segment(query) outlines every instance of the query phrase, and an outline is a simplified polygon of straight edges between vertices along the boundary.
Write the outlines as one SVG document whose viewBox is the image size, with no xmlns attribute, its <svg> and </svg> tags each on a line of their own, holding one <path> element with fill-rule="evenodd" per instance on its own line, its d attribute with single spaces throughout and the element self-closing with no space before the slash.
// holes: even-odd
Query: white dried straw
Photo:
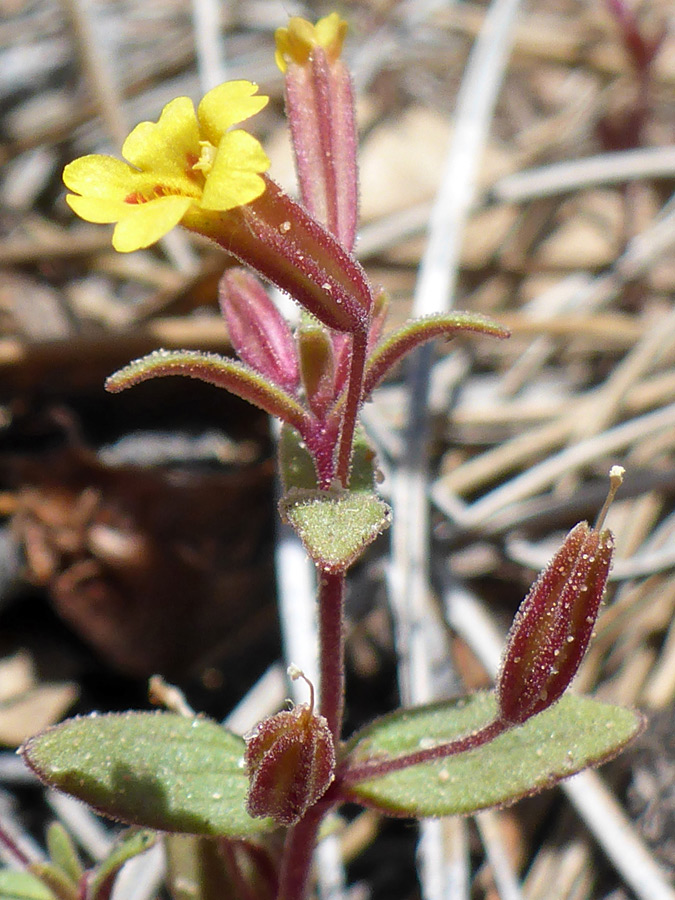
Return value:
<svg viewBox="0 0 675 900">
<path fill-rule="evenodd" d="M 428 237 L 417 280 L 414 302 L 415 316 L 441 312 L 452 307 L 465 225 L 475 195 L 477 174 L 511 46 L 519 0 L 493 0 L 469 58 L 457 100 L 456 126 L 431 216 Z M 428 553 L 428 519 L 427 402 L 431 356 L 429 348 L 422 348 L 411 360 L 409 379 L 409 404 L 406 457 L 395 479 L 393 549 L 391 569 L 391 600 L 401 664 L 401 692 L 404 702 L 422 702 L 440 694 L 432 669 L 437 654 L 439 629 L 434 628 L 429 600 Z M 448 867 L 442 833 L 437 824 L 422 822 L 419 852 L 422 895 L 429 900 L 443 900 L 445 876 Z"/>
</svg>

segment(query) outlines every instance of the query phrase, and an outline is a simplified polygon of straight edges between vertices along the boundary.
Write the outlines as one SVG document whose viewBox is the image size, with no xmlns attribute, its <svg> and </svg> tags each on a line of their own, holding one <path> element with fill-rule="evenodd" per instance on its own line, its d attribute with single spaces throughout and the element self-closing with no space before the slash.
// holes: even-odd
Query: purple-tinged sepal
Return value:
<svg viewBox="0 0 675 900">
<path fill-rule="evenodd" d="M 250 203 L 222 213 L 213 213 L 209 218 L 203 213 L 193 221 L 187 213 L 181 223 L 213 240 L 268 281 L 285 291 L 307 311 L 328 327 L 349 334 L 366 334 L 370 325 L 373 295 L 365 273 L 357 261 L 332 234 L 267 176 L 263 176 L 266 188 L 263 194 Z"/>
</svg>

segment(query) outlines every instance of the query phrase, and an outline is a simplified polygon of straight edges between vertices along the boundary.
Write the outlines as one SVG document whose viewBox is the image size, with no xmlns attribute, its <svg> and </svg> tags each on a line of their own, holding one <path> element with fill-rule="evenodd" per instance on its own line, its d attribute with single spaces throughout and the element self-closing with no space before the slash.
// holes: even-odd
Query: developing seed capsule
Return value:
<svg viewBox="0 0 675 900">
<path fill-rule="evenodd" d="M 623 470 L 615 466 L 610 473 L 611 481 L 610 497 L 593 529 L 584 521 L 570 531 L 559 551 L 539 576 L 518 611 L 508 637 L 506 649 L 497 682 L 497 693 L 502 720 L 515 724 L 520 724 L 555 703 L 570 684 L 580 665 L 591 637 L 611 566 L 614 544 L 610 530 L 600 530 L 605 511 L 622 479 Z"/>
<path fill-rule="evenodd" d="M 255 817 L 272 817 L 278 824 L 288 826 L 298 821 L 305 813 L 325 792 L 333 780 L 335 767 L 335 753 L 333 739 L 326 719 L 313 712 L 314 692 L 310 683 L 310 705 L 302 704 L 263 720 L 246 737 L 245 764 L 250 783 L 247 805 L 248 813 Z M 299 670 L 291 668 L 292 677 Z M 294 677 L 305 677 L 299 673 Z"/>
</svg>

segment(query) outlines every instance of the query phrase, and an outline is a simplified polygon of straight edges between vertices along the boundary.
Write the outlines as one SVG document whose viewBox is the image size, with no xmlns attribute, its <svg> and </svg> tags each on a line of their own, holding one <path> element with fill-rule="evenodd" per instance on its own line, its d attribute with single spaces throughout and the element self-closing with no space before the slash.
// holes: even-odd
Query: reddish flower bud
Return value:
<svg viewBox="0 0 675 900">
<path fill-rule="evenodd" d="M 551 562 L 539 576 L 519 609 L 508 637 L 506 650 L 497 683 L 501 719 L 514 724 L 520 724 L 555 703 L 569 685 L 580 664 L 590 640 L 610 570 L 613 550 L 613 536 L 608 530 L 600 531 L 583 522 L 572 529 Z"/>
<path fill-rule="evenodd" d="M 294 396 L 299 384 L 299 371 L 295 341 L 289 326 L 255 276 L 240 268 L 234 268 L 225 272 L 219 284 L 220 306 L 227 324 L 230 339 L 239 357 L 262 375 Z"/>
<path fill-rule="evenodd" d="M 335 12 L 313 26 L 307 21 L 298 17 L 291 18 L 288 27 L 276 30 L 277 61 L 285 76 L 286 107 L 296 159 L 298 178 L 303 204 L 340 242 L 348 250 L 352 250 L 356 231 L 358 204 L 357 164 L 356 157 L 357 142 L 351 76 L 339 57 L 347 26 Z"/>
<path fill-rule="evenodd" d="M 302 323 L 297 335 L 302 379 L 310 409 L 320 419 L 324 419 L 335 397 L 335 372 L 333 343 L 328 333 L 318 322 Z M 348 342 L 349 336 L 345 336 Z"/>
<path fill-rule="evenodd" d="M 297 822 L 314 803 L 321 798 L 333 780 L 335 767 L 335 753 L 332 735 L 326 719 L 313 712 L 313 689 L 310 705 L 303 704 L 265 719 L 246 737 L 245 764 L 250 781 L 247 808 L 250 815 L 260 817 L 270 816 L 281 825 L 289 826 Z"/>
<path fill-rule="evenodd" d="M 570 684 L 582 660 L 591 637 L 611 566 L 614 543 L 611 531 L 601 529 L 608 509 L 623 479 L 624 469 L 614 465 L 610 471 L 610 490 L 593 529 L 585 522 L 579 523 L 567 536 L 561 548 L 535 582 L 519 609 L 508 637 L 506 650 L 497 682 L 497 693 L 502 721 L 519 724 L 555 703 Z"/>
</svg>

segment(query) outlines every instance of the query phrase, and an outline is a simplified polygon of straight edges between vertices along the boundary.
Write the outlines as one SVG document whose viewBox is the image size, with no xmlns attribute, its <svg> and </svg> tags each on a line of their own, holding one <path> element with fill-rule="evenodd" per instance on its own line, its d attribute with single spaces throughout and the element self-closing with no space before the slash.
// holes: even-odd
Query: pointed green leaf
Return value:
<svg viewBox="0 0 675 900">
<path fill-rule="evenodd" d="M 73 883 L 64 872 L 50 863 L 38 862 L 29 864 L 28 871 L 42 881 L 42 883 L 48 887 L 54 897 L 58 900 L 78 900 L 79 893 L 78 886 Z"/>
<path fill-rule="evenodd" d="M 110 893 L 114 879 L 123 865 L 132 858 L 150 849 L 156 842 L 159 836 L 150 830 L 130 831 L 123 835 L 106 858 L 97 866 L 95 874 L 90 883 L 89 896 L 94 900 L 102 896 L 107 897 Z"/>
<path fill-rule="evenodd" d="M 316 490 L 317 486 L 316 472 L 312 458 L 303 439 L 297 430 L 284 423 L 281 430 L 278 449 L 280 473 L 284 490 L 288 491 L 295 488 L 305 490 Z"/>
<path fill-rule="evenodd" d="M 225 389 L 274 416 L 296 427 L 302 428 L 306 421 L 306 412 L 298 402 L 281 388 L 269 382 L 261 375 L 243 363 L 222 357 L 217 354 L 185 350 L 175 351 L 157 350 L 142 358 L 135 360 L 109 377 L 106 382 L 106 390 L 116 393 L 155 377 L 182 375 L 200 380 Z"/>
<path fill-rule="evenodd" d="M 350 799 L 390 815 L 428 817 L 470 813 L 490 806 L 505 805 L 546 788 L 590 765 L 595 765 L 616 755 L 643 727 L 643 717 L 636 711 L 613 706 L 585 697 L 565 694 L 557 704 L 481 747 L 430 763 L 423 763 L 349 786 L 347 793 Z M 489 724 L 497 715 L 497 704 L 493 692 L 482 692 L 461 699 L 416 709 L 400 711 L 377 721 L 355 736 L 350 745 L 350 758 L 355 764 L 372 758 L 398 756 L 459 738 Z"/>
<path fill-rule="evenodd" d="M 349 491 L 373 493 L 378 476 L 377 459 L 375 452 L 370 444 L 362 427 L 357 425 L 354 438 L 349 485 Z"/>
<path fill-rule="evenodd" d="M 310 558 L 321 567 L 332 572 L 344 572 L 361 555 L 363 551 L 390 523 L 390 508 L 373 493 L 344 491 L 302 491 L 294 490 L 286 494 L 280 505 L 282 517 L 290 523 L 301 539 Z"/>
<path fill-rule="evenodd" d="M 55 896 L 48 887 L 35 876 L 28 872 L 9 869 L 1 869 L 0 874 L 0 900 L 55 900 Z"/>
<path fill-rule="evenodd" d="M 126 713 L 71 719 L 40 734 L 23 745 L 22 753 L 27 763 L 43 781 L 84 801 L 105 815 L 128 823 L 161 830 L 219 836 L 243 837 L 273 828 L 271 820 L 250 818 L 244 807 L 249 783 L 243 767 L 244 740 L 204 718 L 188 718 L 166 713 Z"/>
<path fill-rule="evenodd" d="M 447 314 L 437 314 L 410 321 L 381 341 L 374 349 L 369 357 L 364 380 L 364 397 L 368 396 L 386 375 L 392 367 L 411 351 L 422 344 L 439 337 L 448 339 L 464 333 L 475 333 L 504 338 L 509 336 L 509 330 L 478 314 L 465 312 L 458 312 Z"/>
<path fill-rule="evenodd" d="M 53 864 L 65 874 L 74 885 L 78 884 L 84 872 L 82 865 L 71 837 L 60 822 L 53 822 L 49 827 L 47 834 L 47 845 L 50 858 Z"/>
</svg>

